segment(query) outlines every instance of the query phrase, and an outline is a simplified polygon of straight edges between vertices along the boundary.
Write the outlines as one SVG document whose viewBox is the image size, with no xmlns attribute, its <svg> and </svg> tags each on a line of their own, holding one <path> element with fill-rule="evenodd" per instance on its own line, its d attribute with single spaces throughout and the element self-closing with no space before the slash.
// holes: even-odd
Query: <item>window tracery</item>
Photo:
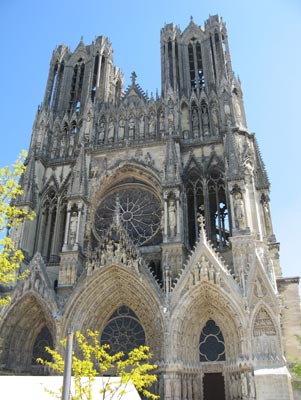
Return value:
<svg viewBox="0 0 301 400">
<path fill-rule="evenodd" d="M 225 361 L 225 347 L 224 338 L 222 333 L 219 327 L 213 319 L 209 319 L 203 329 L 200 336 L 199 352 L 200 356 L 200 361 L 202 362 Z"/>
<path fill-rule="evenodd" d="M 115 354 L 118 352 L 123 351 L 126 355 L 132 350 L 137 347 L 141 345 L 145 345 L 146 340 L 145 337 L 145 333 L 136 314 L 127 306 L 121 306 L 113 313 L 103 331 L 100 339 L 101 345 L 106 344 L 110 344 L 110 353 Z"/>
<path fill-rule="evenodd" d="M 95 223 L 96 233 L 101 237 L 113 222 L 114 216 L 118 213 L 120 222 L 124 227 L 135 244 L 142 245 L 148 242 L 158 234 L 160 230 L 161 212 L 160 202 L 157 196 L 149 190 L 139 185 L 128 185 L 125 187 L 117 189 L 102 200 L 96 211 L 95 218 Z"/>
<path fill-rule="evenodd" d="M 273 322 L 270 316 L 267 311 L 263 308 L 261 308 L 258 313 L 255 320 L 253 330 L 253 336 L 255 337 L 264 336 L 262 335 L 269 336 L 275 336 L 276 334 L 276 330 Z"/>
<path fill-rule="evenodd" d="M 222 173 L 216 170 L 211 171 L 207 174 L 208 178 L 206 179 L 200 170 L 194 169 L 188 173 L 186 184 L 187 203 L 188 215 L 188 235 L 191 249 L 198 237 L 199 227 L 198 218 L 201 213 L 205 220 L 207 235 L 210 240 L 220 249 L 229 246 L 229 220 L 227 202 L 224 182 Z"/>
<path fill-rule="evenodd" d="M 53 348 L 53 340 L 50 332 L 48 328 L 45 326 L 39 333 L 36 338 L 34 343 L 32 357 L 32 365 L 38 365 L 37 358 L 41 358 L 46 361 L 50 361 L 52 360 L 52 356 L 45 350 L 46 346 L 52 348 Z"/>
</svg>

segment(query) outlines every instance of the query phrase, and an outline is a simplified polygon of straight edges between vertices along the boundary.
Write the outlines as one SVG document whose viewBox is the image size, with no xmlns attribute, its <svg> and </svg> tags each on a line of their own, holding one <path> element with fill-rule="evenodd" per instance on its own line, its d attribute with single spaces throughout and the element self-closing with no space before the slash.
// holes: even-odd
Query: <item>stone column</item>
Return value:
<svg viewBox="0 0 301 400">
<path fill-rule="evenodd" d="M 69 230 L 70 218 L 71 208 L 69 204 L 68 203 L 67 211 L 67 215 L 65 229 L 64 238 L 64 242 L 62 251 L 67 251 L 68 249 L 68 238 Z"/>
<path fill-rule="evenodd" d="M 78 250 L 79 236 L 80 223 L 81 221 L 82 208 L 80 205 L 78 209 L 77 225 L 76 230 L 76 234 L 75 243 L 73 247 L 73 250 Z"/>
<path fill-rule="evenodd" d="M 180 228 L 180 220 L 181 222 L 180 213 L 180 204 L 179 193 L 176 193 L 176 199 L 177 215 L 177 228 L 176 226 L 177 231 L 176 233 L 178 238 L 180 238 L 181 231 Z"/>
<path fill-rule="evenodd" d="M 166 241 L 168 234 L 168 206 L 167 202 L 168 200 L 168 196 L 167 192 L 164 192 L 164 235 L 165 241 Z"/>
</svg>

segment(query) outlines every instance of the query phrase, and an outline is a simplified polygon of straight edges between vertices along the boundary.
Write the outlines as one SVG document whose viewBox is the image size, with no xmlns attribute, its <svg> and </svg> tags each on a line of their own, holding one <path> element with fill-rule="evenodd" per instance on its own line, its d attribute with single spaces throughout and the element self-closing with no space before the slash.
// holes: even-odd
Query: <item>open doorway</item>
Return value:
<svg viewBox="0 0 301 400">
<path fill-rule="evenodd" d="M 223 373 L 205 373 L 203 380 L 204 396 L 204 400 L 225 400 L 225 389 L 224 378 L 222 374 Z"/>
</svg>

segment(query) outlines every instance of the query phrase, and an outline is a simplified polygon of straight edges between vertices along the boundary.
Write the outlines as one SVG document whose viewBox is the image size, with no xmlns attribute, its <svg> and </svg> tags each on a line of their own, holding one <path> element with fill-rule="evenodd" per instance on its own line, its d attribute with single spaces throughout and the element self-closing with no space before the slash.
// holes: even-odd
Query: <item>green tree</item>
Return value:
<svg viewBox="0 0 301 400">
<path fill-rule="evenodd" d="M 291 371 L 292 371 L 293 378 L 293 382 L 294 386 L 298 389 L 301 389 L 301 362 L 297 360 L 296 359 L 294 366 Z M 301 335 L 296 335 L 296 337 L 299 343 L 301 344 Z"/>
<path fill-rule="evenodd" d="M 116 383 L 115 379 L 109 378 L 105 379 L 100 390 L 98 398 L 109 400 L 114 398 L 121 399 L 126 392 L 127 386 L 131 381 L 134 384 L 137 390 L 145 396 L 154 400 L 160 397 L 152 393 L 148 389 L 153 383 L 157 381 L 157 375 L 152 372 L 158 367 L 150 362 L 152 356 L 147 346 L 140 346 L 130 351 L 126 358 L 123 352 L 119 352 L 113 355 L 109 353 L 110 346 L 106 344 L 100 345 L 99 336 L 99 332 L 95 331 L 87 330 L 87 337 L 78 331 L 74 334 L 78 345 L 79 353 L 78 358 L 73 351 L 72 358 L 72 373 L 75 385 L 74 392 L 71 396 L 71 400 L 93 400 L 92 386 L 96 376 L 109 375 L 113 375 L 121 378 Z M 49 367 L 58 374 L 63 374 L 64 370 L 64 360 L 60 353 L 46 346 L 47 351 L 52 357 L 52 361 L 47 361 L 39 358 L 37 361 Z M 66 340 L 61 341 L 63 348 L 66 348 Z M 60 398 L 58 393 L 55 393 L 48 390 L 51 394 Z"/>
<path fill-rule="evenodd" d="M 11 229 L 21 224 L 24 220 L 28 219 L 30 220 L 34 218 L 34 213 L 23 207 L 19 207 L 15 205 L 16 199 L 24 193 L 19 182 L 20 178 L 25 170 L 24 160 L 26 156 L 26 152 L 22 152 L 14 164 L 0 169 L 0 284 L 5 285 L 15 281 L 20 265 L 24 258 L 22 251 L 16 248 L 16 245 L 8 234 Z M 5 306 L 10 300 L 10 296 L 0 298 L 0 306 Z M 19 274 L 18 279 L 24 278 L 25 274 Z"/>
</svg>

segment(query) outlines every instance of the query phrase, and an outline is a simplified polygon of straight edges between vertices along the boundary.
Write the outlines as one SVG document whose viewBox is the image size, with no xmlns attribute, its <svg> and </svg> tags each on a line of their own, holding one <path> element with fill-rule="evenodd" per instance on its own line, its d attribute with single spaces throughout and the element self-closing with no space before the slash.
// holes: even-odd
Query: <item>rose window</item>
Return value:
<svg viewBox="0 0 301 400">
<path fill-rule="evenodd" d="M 137 347 L 141 345 L 145 345 L 145 334 L 143 328 L 140 323 L 138 318 L 132 310 L 126 306 L 122 306 L 112 315 L 109 321 L 105 327 L 100 339 L 101 345 L 106 344 L 110 344 L 110 353 L 115 354 L 120 351 L 122 351 L 127 354 L 132 350 Z"/>
<path fill-rule="evenodd" d="M 135 244 L 142 245 L 147 243 L 159 233 L 160 229 L 161 211 L 160 202 L 157 196 L 148 190 L 143 188 L 131 187 L 127 187 L 114 192 L 110 194 L 101 202 L 96 211 L 95 224 L 96 234 L 101 237 L 112 223 L 117 215 L 121 224 L 124 227 Z"/>
</svg>

